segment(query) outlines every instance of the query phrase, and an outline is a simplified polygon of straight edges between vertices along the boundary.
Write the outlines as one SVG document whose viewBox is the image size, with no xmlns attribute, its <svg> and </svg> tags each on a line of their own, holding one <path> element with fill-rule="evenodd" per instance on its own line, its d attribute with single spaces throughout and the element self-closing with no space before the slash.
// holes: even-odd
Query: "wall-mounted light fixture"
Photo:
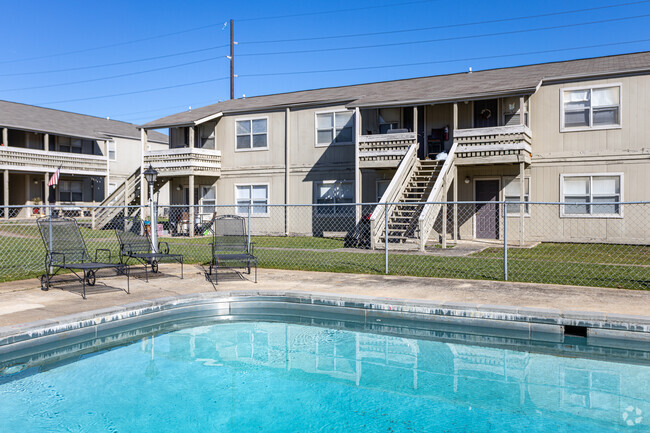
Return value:
<svg viewBox="0 0 650 433">
<path fill-rule="evenodd" d="M 469 176 L 466 176 L 464 180 L 465 184 L 469 184 L 471 179 L 470 178 Z"/>
<path fill-rule="evenodd" d="M 181 190 L 181 186 L 179 185 L 177 185 L 176 188 L 177 191 L 180 191 Z"/>
</svg>

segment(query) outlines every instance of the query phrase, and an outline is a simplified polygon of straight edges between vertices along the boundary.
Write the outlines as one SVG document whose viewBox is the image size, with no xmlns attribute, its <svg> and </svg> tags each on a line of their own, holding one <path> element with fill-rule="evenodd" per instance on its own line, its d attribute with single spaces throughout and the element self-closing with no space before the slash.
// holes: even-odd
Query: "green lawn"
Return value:
<svg viewBox="0 0 650 433">
<path fill-rule="evenodd" d="M 592 244 L 560 244 L 546 243 L 527 249 L 509 248 L 509 280 L 513 281 L 643 289 L 650 289 L 650 246 Z M 384 256 L 382 251 L 375 252 L 359 250 L 332 251 L 345 248 L 344 240 L 312 237 L 286 237 L 252 236 L 260 268 L 380 274 L 384 274 Z M 389 253 L 389 274 L 403 275 L 494 280 L 503 280 L 503 249 L 490 248 L 466 257 L 449 257 L 404 253 Z M 44 266 L 44 248 L 35 226 L 7 224 L 0 228 L 4 234 L 0 240 L 0 281 L 14 280 L 35 277 L 41 274 Z M 210 259 L 210 237 L 176 237 L 160 239 L 169 243 L 171 252 L 183 254 L 185 263 L 207 263 Z M 91 255 L 97 247 L 111 249 L 113 262 L 118 260 L 117 242 L 113 231 L 95 231 L 81 228 Z"/>
</svg>

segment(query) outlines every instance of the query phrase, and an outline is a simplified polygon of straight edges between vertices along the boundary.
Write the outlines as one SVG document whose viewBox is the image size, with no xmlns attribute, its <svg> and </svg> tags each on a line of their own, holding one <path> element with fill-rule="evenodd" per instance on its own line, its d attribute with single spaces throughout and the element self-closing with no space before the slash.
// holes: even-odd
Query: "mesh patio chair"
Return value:
<svg viewBox="0 0 650 433">
<path fill-rule="evenodd" d="M 94 259 L 89 254 L 83 237 L 76 220 L 71 217 L 42 217 L 37 220 L 37 225 L 46 250 L 45 267 L 45 272 L 41 277 L 41 290 L 49 290 L 52 278 L 62 269 L 69 270 L 82 282 L 83 288 L 82 296 L 86 300 L 86 285 L 94 286 L 96 282 L 96 271 L 103 269 L 113 269 L 127 277 L 127 293 L 130 293 L 130 278 L 128 265 L 121 263 L 111 263 L 111 250 L 100 248 L 96 249 Z M 98 252 L 108 253 L 108 262 L 103 262 L 98 261 Z M 81 271 L 82 275 L 76 273 Z"/>
<path fill-rule="evenodd" d="M 146 279 L 148 282 L 148 267 L 150 266 L 153 273 L 157 273 L 159 269 L 158 262 L 162 259 L 171 259 L 181 264 L 181 279 L 183 279 L 183 258 L 181 254 L 171 254 L 168 242 L 159 242 L 154 252 L 148 230 L 144 230 L 143 222 L 138 218 L 123 218 L 123 230 L 115 229 L 120 248 L 120 262 L 128 264 L 129 260 L 134 259 L 138 261 L 144 265 Z"/>
<path fill-rule="evenodd" d="M 218 278 L 217 269 L 220 268 L 232 269 L 241 268 L 247 269 L 249 276 L 251 273 L 251 267 L 255 266 L 255 283 L 257 283 L 257 261 L 253 251 L 253 244 L 248 244 L 248 237 L 246 233 L 245 219 L 243 217 L 232 215 L 215 216 L 213 228 L 213 242 L 210 244 L 212 252 L 212 257 L 208 275 L 212 275 L 213 268 L 215 272 L 215 281 L 218 285 Z"/>
</svg>

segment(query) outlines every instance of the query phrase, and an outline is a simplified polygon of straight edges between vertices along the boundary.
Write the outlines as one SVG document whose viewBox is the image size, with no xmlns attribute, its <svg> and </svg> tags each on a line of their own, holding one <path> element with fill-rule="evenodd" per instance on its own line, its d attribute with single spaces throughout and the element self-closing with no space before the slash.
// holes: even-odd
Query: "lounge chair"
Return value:
<svg viewBox="0 0 650 433">
<path fill-rule="evenodd" d="M 248 237 L 246 233 L 245 218 L 233 215 L 222 215 L 214 218 L 213 233 L 213 242 L 209 245 L 211 246 L 212 256 L 208 275 L 211 276 L 214 268 L 215 274 L 215 281 L 218 285 L 218 279 L 217 268 L 224 268 L 229 269 L 242 268 L 247 269 L 250 276 L 251 272 L 251 267 L 255 266 L 255 281 L 257 284 L 257 261 L 253 251 L 253 244 L 248 242 Z"/>
<path fill-rule="evenodd" d="M 41 290 L 49 290 L 52 278 L 62 269 L 70 270 L 82 283 L 83 287 L 82 297 L 86 300 L 86 285 L 94 287 L 96 280 L 96 271 L 102 269 L 113 269 L 127 277 L 127 293 L 130 293 L 129 265 L 121 263 L 111 263 L 111 250 L 99 248 L 95 250 L 95 256 L 93 260 L 87 250 L 86 245 L 76 220 L 72 218 L 47 216 L 37 219 L 37 225 L 46 250 L 45 267 L 45 272 L 41 277 Z M 107 253 L 108 261 L 104 262 L 98 261 L 98 252 Z M 83 271 L 81 276 L 77 271 Z"/>
<path fill-rule="evenodd" d="M 181 280 L 183 277 L 183 258 L 181 254 L 171 254 L 168 242 L 158 242 L 157 248 L 154 250 L 150 239 L 149 232 L 145 230 L 139 218 L 123 218 L 123 224 L 124 230 L 115 229 L 120 248 L 120 262 L 128 265 L 129 259 L 135 259 L 144 265 L 146 279 L 148 282 L 148 267 L 150 266 L 153 273 L 157 273 L 159 269 L 158 264 L 159 260 L 168 258 L 178 262 L 181 266 Z"/>
</svg>

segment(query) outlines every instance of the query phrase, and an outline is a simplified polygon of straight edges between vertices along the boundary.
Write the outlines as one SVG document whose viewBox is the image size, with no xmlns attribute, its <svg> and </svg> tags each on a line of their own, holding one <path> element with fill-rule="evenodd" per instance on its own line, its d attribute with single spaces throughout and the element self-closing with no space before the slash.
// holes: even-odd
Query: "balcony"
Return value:
<svg viewBox="0 0 650 433">
<path fill-rule="evenodd" d="M 393 134 L 360 135 L 359 139 L 359 164 L 360 168 L 396 168 L 407 152 L 410 146 L 417 142 L 417 137 L 416 133 L 397 133 Z"/>
<path fill-rule="evenodd" d="M 144 162 L 145 166 L 150 164 L 159 172 L 159 176 L 163 177 L 186 176 L 190 175 L 207 176 L 220 176 L 221 172 L 221 151 L 215 150 L 185 147 L 187 148 L 176 148 L 161 150 L 149 151 L 144 153 Z"/>
<path fill-rule="evenodd" d="M 530 164 L 532 134 L 529 128 L 523 124 L 513 126 L 506 126 L 469 129 L 462 129 L 454 131 L 454 139 L 457 144 L 456 155 L 456 165 L 464 165 L 525 162 Z"/>
<path fill-rule="evenodd" d="M 82 154 L 22 148 L 7 146 L 0 146 L 0 169 L 16 170 L 30 172 L 54 172 L 57 168 L 61 167 L 61 173 L 68 174 L 98 176 L 107 176 L 107 158 L 103 156 Z"/>
</svg>

